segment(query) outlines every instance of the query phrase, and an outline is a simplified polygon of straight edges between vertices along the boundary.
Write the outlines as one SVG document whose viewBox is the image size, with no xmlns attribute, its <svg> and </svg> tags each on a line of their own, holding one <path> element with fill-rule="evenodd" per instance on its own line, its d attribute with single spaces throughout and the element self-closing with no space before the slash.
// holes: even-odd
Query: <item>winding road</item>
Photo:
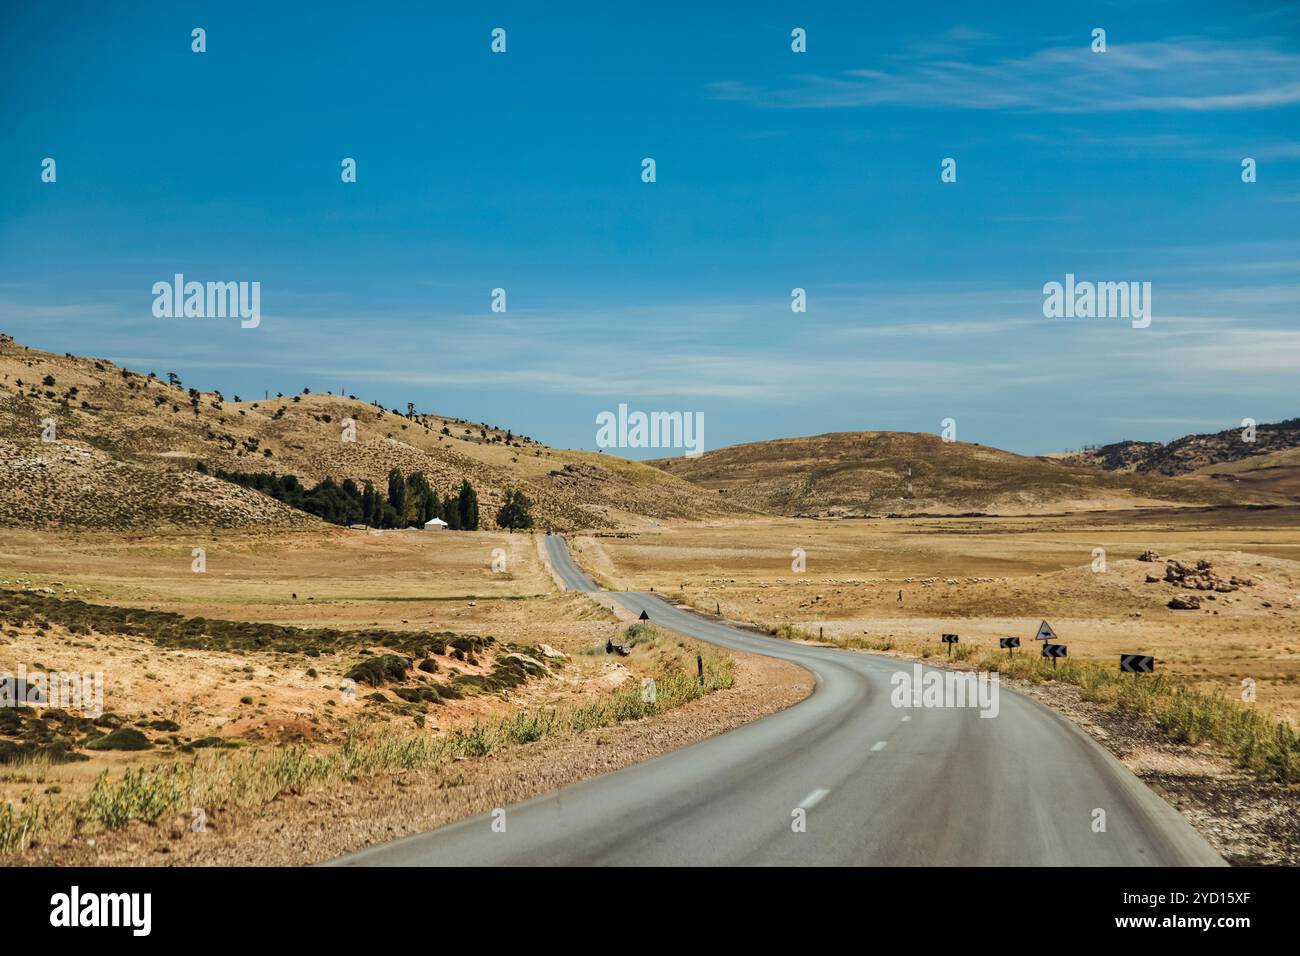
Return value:
<svg viewBox="0 0 1300 956">
<path fill-rule="evenodd" d="M 813 673 L 816 683 L 812 696 L 792 707 L 698 744 L 505 808 L 503 833 L 489 813 L 340 858 L 334 865 L 1134 865 L 1180 866 L 1224 865 L 1224 861 L 1183 818 L 1084 733 L 1037 702 L 1001 688 L 996 717 L 981 717 L 978 708 L 894 707 L 890 677 L 913 666 L 899 660 L 775 639 L 674 607 L 653 594 L 612 592 L 608 596 L 635 614 L 644 610 L 657 625 L 722 647 L 791 661 Z M 554 569 L 569 590 L 600 590 L 575 564 L 562 538 L 548 535 L 545 542 Z"/>
</svg>

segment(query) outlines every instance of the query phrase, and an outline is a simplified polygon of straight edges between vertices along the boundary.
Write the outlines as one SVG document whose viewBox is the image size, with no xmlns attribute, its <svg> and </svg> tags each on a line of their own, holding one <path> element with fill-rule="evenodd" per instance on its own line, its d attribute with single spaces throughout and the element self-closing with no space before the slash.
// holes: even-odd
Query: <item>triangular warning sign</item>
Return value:
<svg viewBox="0 0 1300 956">
<path fill-rule="evenodd" d="M 644 609 L 639 616 L 639 620 L 649 620 L 648 614 Z"/>
<path fill-rule="evenodd" d="M 1035 639 L 1051 641 L 1058 637 L 1048 622 L 1044 620 L 1041 623 L 1036 635 Z"/>
</svg>

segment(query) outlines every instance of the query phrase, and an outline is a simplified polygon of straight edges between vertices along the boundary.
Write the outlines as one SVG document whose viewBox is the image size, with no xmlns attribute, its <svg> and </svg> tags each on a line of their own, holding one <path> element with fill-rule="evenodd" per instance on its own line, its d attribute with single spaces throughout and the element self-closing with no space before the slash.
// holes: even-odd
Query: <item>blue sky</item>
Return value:
<svg viewBox="0 0 1300 956">
<path fill-rule="evenodd" d="M 957 419 L 957 437 L 1033 454 L 1126 438 L 1159 439 L 1300 415 L 1300 7 L 1279 2 L 962 5 L 756 4 L 712 14 L 700 4 L 520 4 L 442 13 L 435 4 L 312 5 L 295 14 L 268 3 L 54 3 L 0 6 L 0 329 L 35 347 L 99 356 L 245 397 L 311 387 L 498 424 L 558 446 L 594 448 L 596 413 L 617 407 L 704 412 L 707 446 L 852 428 L 939 431 L 944 417 Z M 1146 330 L 1112 319 L 1044 319 L 1042 286 L 1069 273 L 1096 281 L 1151 281 L 1154 319 Z M 153 318 L 151 286 L 179 271 L 189 279 L 261 281 L 263 322 Z M 507 54 L 489 52 L 491 28 L 507 29 Z M 791 28 L 807 29 L 808 53 L 790 52 Z M 808 313 L 790 312 L 791 288 L 807 289 Z M 492 288 L 507 289 L 508 313 L 489 311 Z M 357 159 L 358 182 L 340 182 L 341 158 Z M 1241 182 L 1241 158 L 1257 159 L 1258 183 Z M 208 52 L 191 53 L 190 30 L 206 28 Z M 942 158 L 957 159 L 957 183 L 940 182 Z M 641 158 L 657 160 L 657 183 L 641 183 Z M 1093 27 L 1107 30 L 1107 53 L 1089 51 Z M 45 156 L 57 159 L 58 182 L 40 182 Z"/>
</svg>

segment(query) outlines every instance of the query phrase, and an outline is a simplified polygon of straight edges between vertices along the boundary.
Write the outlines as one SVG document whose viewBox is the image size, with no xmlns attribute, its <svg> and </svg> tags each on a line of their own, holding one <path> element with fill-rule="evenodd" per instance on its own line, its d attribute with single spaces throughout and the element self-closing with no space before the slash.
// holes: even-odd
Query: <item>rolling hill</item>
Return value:
<svg viewBox="0 0 1300 956">
<path fill-rule="evenodd" d="M 1233 494 L 1266 494 L 1300 501 L 1300 418 L 1256 426 L 1254 442 L 1243 441 L 1243 429 L 1238 427 L 1214 433 L 1188 435 L 1167 443 L 1128 441 L 1050 456 L 1060 462 L 1108 471 L 1144 475 L 1189 476 L 1232 489 Z"/>
<path fill-rule="evenodd" d="M 1241 443 L 1237 431 L 1183 438 L 1168 444 L 1124 443 L 1073 455 L 1032 458 L 974 444 L 945 442 L 936 435 L 894 432 L 847 432 L 738 445 L 691 457 L 640 463 L 605 454 L 553 449 L 495 426 L 411 411 L 408 415 L 341 395 L 304 393 L 251 401 L 169 382 L 98 359 L 39 352 L 0 334 L 0 527 L 141 530 L 172 527 L 243 528 L 317 527 L 317 519 L 211 474 L 220 471 L 292 474 L 308 484 L 330 477 L 385 486 L 389 469 L 423 472 L 437 492 L 447 496 L 467 478 L 479 492 L 481 512 L 489 525 L 508 488 L 520 488 L 533 499 L 537 526 L 559 530 L 616 528 L 664 519 L 700 520 L 761 514 L 849 516 L 892 514 L 995 512 L 1004 514 L 1176 504 L 1277 503 L 1300 491 L 1300 420 L 1260 427 L 1257 445 Z M 344 440 L 350 420 L 356 440 Z"/>
<path fill-rule="evenodd" d="M 1016 454 L 974 444 L 944 441 L 937 435 L 896 432 L 845 432 L 736 445 L 697 456 L 653 461 L 654 466 L 748 508 L 780 515 L 855 516 L 896 514 L 985 512 L 1008 514 L 1061 510 L 1120 508 L 1164 504 L 1219 504 L 1239 500 L 1238 491 L 1197 479 L 1125 474 Z M 1273 496 L 1263 491 L 1244 494 L 1249 501 L 1274 501 Z"/>
<path fill-rule="evenodd" d="M 389 470 L 422 471 L 440 495 L 452 493 L 466 477 L 478 491 L 481 511 L 489 525 L 508 488 L 519 487 L 534 500 L 536 525 L 559 530 L 612 527 L 647 519 L 702 518 L 736 512 L 737 506 L 648 465 L 598 453 L 559 451 L 490 425 L 424 414 L 406 415 L 345 396 L 307 393 L 251 402 L 169 383 L 104 360 L 40 352 L 0 335 L 0 526 L 132 529 L 178 526 L 252 528 L 315 524 L 317 520 L 260 494 L 196 470 L 290 473 L 311 484 L 326 478 L 368 480 L 383 489 Z M 355 441 L 343 440 L 347 419 L 355 423 Z M 50 422 L 54 442 L 41 439 Z"/>
<path fill-rule="evenodd" d="M 1109 470 L 1159 474 L 1169 476 L 1203 473 L 1219 465 L 1300 449 L 1300 417 L 1271 424 L 1258 424 L 1253 442 L 1243 441 L 1243 429 L 1239 427 L 1209 434 L 1195 434 L 1184 436 L 1168 443 L 1124 441 L 1075 452 L 1060 453 L 1051 457 L 1059 461 Z"/>
</svg>

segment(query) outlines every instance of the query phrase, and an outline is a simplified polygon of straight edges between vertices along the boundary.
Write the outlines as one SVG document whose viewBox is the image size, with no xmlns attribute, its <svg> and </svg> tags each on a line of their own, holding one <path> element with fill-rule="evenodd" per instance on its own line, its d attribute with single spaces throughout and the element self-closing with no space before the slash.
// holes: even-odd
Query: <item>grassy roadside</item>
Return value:
<svg viewBox="0 0 1300 956">
<path fill-rule="evenodd" d="M 1088 661 L 1065 661 L 1055 668 L 1040 656 L 1021 655 L 1011 658 L 970 645 L 972 649 L 961 657 L 977 670 L 1000 672 L 1010 678 L 1041 684 L 1053 681 L 1077 686 L 1086 700 L 1120 712 L 1151 718 L 1162 735 L 1172 742 L 1191 745 L 1210 744 L 1222 750 L 1241 767 L 1275 783 L 1290 784 L 1300 782 L 1300 735 L 1289 722 L 1225 697 L 1191 688 L 1184 680 L 1165 674 L 1125 674 Z"/>
<path fill-rule="evenodd" d="M 135 821 L 151 824 L 165 817 L 201 808 L 207 813 L 226 807 L 257 807 L 282 795 L 299 794 L 353 778 L 440 766 L 458 759 L 479 757 L 554 735 L 582 732 L 655 715 L 734 685 L 734 661 L 728 656 L 705 652 L 703 682 L 697 679 L 692 655 L 663 648 L 659 652 L 654 695 L 646 695 L 639 684 L 620 688 L 608 696 L 587 703 L 519 712 L 498 720 L 477 722 L 444 735 L 373 735 L 358 731 L 349 734 L 340 746 L 326 751 L 299 745 L 255 752 L 205 751 L 188 760 L 129 770 L 113 781 L 105 770 L 84 797 L 37 796 L 18 808 L 8 803 L 0 805 L 0 853 L 19 853 L 35 844 L 66 841 L 80 835 L 122 828 Z M 643 634 L 653 646 L 669 643 Z"/>
<path fill-rule="evenodd" d="M 1300 783 L 1300 733 L 1287 721 L 1228 698 L 1191 687 L 1185 680 L 1166 674 L 1125 674 L 1091 661 L 1066 660 L 1053 667 L 1050 662 L 1031 653 L 1010 656 L 975 642 L 955 645 L 952 656 L 931 660 L 938 652 L 915 642 L 858 638 L 820 639 L 816 634 L 789 624 L 759 625 L 766 633 L 786 639 L 806 641 L 853 650 L 890 654 L 928 661 L 937 665 L 999 673 L 1010 679 L 1042 684 L 1054 682 L 1078 687 L 1084 699 L 1115 711 L 1151 718 L 1162 735 L 1171 742 L 1192 745 L 1209 744 L 1217 747 L 1241 767 L 1267 780 L 1284 784 Z"/>
</svg>

